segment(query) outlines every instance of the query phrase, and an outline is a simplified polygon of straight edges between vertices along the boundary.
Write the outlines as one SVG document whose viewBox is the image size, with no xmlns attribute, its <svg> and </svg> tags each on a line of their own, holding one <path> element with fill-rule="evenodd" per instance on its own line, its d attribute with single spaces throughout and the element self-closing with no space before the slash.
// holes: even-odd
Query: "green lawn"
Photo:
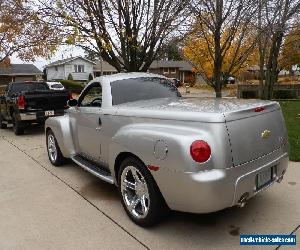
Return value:
<svg viewBox="0 0 300 250">
<path fill-rule="evenodd" d="M 283 111 L 287 128 L 288 132 L 289 142 L 289 156 L 291 161 L 300 161 L 300 101 L 281 101 L 280 103 Z"/>
</svg>

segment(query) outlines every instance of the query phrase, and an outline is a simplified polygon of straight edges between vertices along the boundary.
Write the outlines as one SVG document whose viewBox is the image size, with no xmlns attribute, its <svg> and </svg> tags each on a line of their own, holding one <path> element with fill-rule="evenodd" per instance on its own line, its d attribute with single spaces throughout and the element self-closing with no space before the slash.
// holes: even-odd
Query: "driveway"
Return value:
<svg viewBox="0 0 300 250">
<path fill-rule="evenodd" d="M 231 208 L 211 214 L 198 215 L 174 212 L 163 222 L 157 226 L 149 229 L 144 229 L 137 226 L 128 219 L 122 207 L 118 197 L 116 188 L 99 180 L 72 163 L 56 168 L 49 163 L 46 152 L 43 128 L 35 127 L 26 132 L 24 136 L 16 137 L 10 129 L 0 131 L 0 249 L 138 249 L 241 249 L 239 242 L 239 234 L 288 234 L 295 232 L 300 240 L 300 164 L 290 162 L 288 171 L 282 183 L 274 185 L 271 189 L 256 196 L 243 208 Z M 267 247 L 263 249 L 275 249 L 275 247 Z"/>
</svg>

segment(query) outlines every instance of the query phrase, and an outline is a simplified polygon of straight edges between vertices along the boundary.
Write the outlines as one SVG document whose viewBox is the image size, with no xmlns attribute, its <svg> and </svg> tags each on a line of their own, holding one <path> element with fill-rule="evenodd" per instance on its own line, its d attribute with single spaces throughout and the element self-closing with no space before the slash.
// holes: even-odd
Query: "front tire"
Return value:
<svg viewBox="0 0 300 250">
<path fill-rule="evenodd" d="M 122 162 L 119 170 L 118 179 L 118 188 L 120 197 L 124 208 L 126 212 L 133 222 L 140 226 L 145 227 L 153 226 L 159 222 L 163 217 L 167 211 L 167 207 L 163 198 L 152 176 L 149 171 L 142 162 L 137 159 L 133 157 L 128 157 Z"/>
<path fill-rule="evenodd" d="M 66 160 L 66 159 L 62 154 L 56 139 L 54 133 L 51 131 L 53 130 L 49 130 L 46 135 L 46 140 L 48 156 L 51 163 L 55 166 L 60 166 L 64 164 Z"/>
<path fill-rule="evenodd" d="M 7 128 L 7 124 L 4 124 L 3 122 L 3 118 L 1 114 L 0 115 L 0 129 L 6 129 Z"/>
<path fill-rule="evenodd" d="M 23 135 L 24 133 L 24 128 L 21 123 L 17 118 L 15 113 L 13 113 L 12 118 L 13 128 L 13 132 L 14 130 L 15 135 Z"/>
</svg>

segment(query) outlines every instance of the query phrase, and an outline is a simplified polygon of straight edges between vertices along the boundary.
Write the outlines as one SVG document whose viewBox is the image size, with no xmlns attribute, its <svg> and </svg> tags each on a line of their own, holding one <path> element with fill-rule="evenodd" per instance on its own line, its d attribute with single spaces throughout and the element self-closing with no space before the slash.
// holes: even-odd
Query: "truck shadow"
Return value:
<svg viewBox="0 0 300 250">
<path fill-rule="evenodd" d="M 26 125 L 24 132 L 24 136 L 28 136 L 29 134 L 29 136 L 42 135 L 44 134 L 44 125 L 36 124 L 31 124 L 27 126 Z M 8 125 L 8 129 L 12 132 L 10 133 L 14 133 L 13 130 L 12 125 Z M 22 134 L 21 136 L 23 136 Z"/>
<path fill-rule="evenodd" d="M 79 190 L 79 193 L 83 196 L 88 199 L 95 200 L 119 200 L 119 198 L 116 186 L 109 184 L 100 180 L 95 179 L 90 182 Z"/>
</svg>

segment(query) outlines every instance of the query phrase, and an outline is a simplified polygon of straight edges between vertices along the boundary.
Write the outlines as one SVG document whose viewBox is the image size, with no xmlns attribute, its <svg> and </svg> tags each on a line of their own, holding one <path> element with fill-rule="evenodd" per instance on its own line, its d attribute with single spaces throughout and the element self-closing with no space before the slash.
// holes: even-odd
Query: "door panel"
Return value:
<svg viewBox="0 0 300 250">
<path fill-rule="evenodd" d="M 101 140 L 99 126 L 100 109 L 94 108 L 88 108 L 80 107 L 76 118 L 77 124 L 77 128 L 78 144 L 80 152 L 83 156 L 86 156 L 95 161 L 100 161 L 101 157 Z"/>
<path fill-rule="evenodd" d="M 99 123 L 99 118 L 101 118 L 102 91 L 100 83 L 93 83 L 85 90 L 79 98 L 78 103 L 78 107 L 74 108 L 70 113 L 73 123 L 73 129 L 74 139 L 76 140 L 77 148 L 78 153 L 87 158 L 93 161 L 97 162 L 101 162 L 101 126 Z"/>
</svg>

